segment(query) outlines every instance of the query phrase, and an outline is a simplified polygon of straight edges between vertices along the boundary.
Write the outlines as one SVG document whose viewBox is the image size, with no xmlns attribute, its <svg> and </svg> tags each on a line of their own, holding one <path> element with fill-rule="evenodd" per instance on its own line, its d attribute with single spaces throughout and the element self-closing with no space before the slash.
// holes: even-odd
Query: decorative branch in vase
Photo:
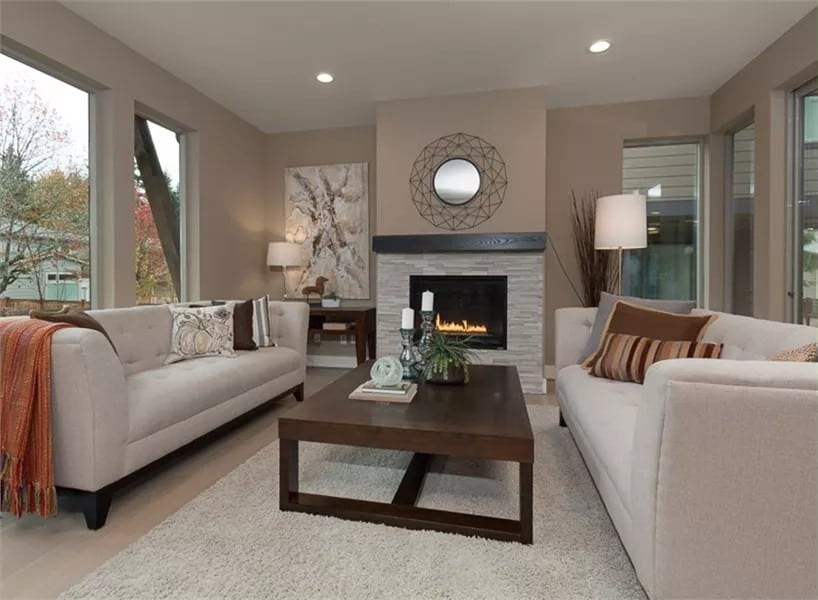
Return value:
<svg viewBox="0 0 818 600">
<path fill-rule="evenodd" d="M 616 266 L 613 253 L 594 249 L 594 245 L 596 210 L 596 202 L 600 192 L 594 190 L 584 194 L 578 199 L 573 189 L 570 194 L 571 208 L 571 221 L 573 233 L 575 254 L 579 265 L 582 290 L 582 300 L 585 307 L 598 306 L 601 292 L 612 292 L 616 290 L 619 276 Z"/>
</svg>

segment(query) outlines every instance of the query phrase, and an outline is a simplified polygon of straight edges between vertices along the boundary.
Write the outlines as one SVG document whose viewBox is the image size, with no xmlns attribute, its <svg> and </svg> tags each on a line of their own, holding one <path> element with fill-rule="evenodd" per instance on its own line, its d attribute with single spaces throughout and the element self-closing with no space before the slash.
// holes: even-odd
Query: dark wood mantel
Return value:
<svg viewBox="0 0 818 600">
<path fill-rule="evenodd" d="M 544 252 L 547 246 L 547 234 L 543 232 L 525 232 L 521 233 L 469 234 L 386 235 L 374 236 L 372 240 L 372 248 L 375 253 L 405 254 L 414 253 L 478 252 L 496 251 L 503 252 Z"/>
</svg>

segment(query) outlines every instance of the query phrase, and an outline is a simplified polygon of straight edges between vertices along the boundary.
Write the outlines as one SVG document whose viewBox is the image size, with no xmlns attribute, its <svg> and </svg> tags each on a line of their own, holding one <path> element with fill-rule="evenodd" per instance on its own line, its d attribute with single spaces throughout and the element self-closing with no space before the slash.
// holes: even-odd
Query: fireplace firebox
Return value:
<svg viewBox="0 0 818 600">
<path fill-rule="evenodd" d="M 468 339 L 469 346 L 478 349 L 494 349 L 505 350 L 507 346 L 507 276 L 446 276 L 410 275 L 410 305 L 416 312 L 417 326 L 420 321 L 421 298 L 423 291 L 430 290 L 435 294 L 434 303 L 436 329 L 444 334 Z"/>
</svg>

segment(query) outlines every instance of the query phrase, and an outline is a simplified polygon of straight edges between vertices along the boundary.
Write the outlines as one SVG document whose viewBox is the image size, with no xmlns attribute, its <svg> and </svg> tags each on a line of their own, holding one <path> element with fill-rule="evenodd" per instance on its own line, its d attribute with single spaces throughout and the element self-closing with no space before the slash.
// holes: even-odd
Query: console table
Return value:
<svg viewBox="0 0 818 600">
<path fill-rule="evenodd" d="M 323 335 L 355 335 L 356 358 L 359 365 L 367 360 L 367 348 L 370 358 L 375 358 L 376 348 L 376 309 L 372 307 L 350 307 L 328 308 L 310 305 L 310 314 L 309 335 L 319 333 Z M 337 322 L 354 323 L 354 328 L 347 330 L 327 330 L 322 328 L 323 322 Z"/>
</svg>

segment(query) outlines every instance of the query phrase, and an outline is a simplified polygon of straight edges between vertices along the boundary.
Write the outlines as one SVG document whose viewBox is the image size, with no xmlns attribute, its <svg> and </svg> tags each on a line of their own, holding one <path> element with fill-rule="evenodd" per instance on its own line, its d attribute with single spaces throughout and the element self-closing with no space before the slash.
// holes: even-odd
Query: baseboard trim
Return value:
<svg viewBox="0 0 818 600">
<path fill-rule="evenodd" d="M 310 367 L 337 368 L 345 368 L 352 369 L 357 366 L 357 361 L 354 356 L 324 355 L 313 354 L 307 356 L 307 366 Z"/>
</svg>

